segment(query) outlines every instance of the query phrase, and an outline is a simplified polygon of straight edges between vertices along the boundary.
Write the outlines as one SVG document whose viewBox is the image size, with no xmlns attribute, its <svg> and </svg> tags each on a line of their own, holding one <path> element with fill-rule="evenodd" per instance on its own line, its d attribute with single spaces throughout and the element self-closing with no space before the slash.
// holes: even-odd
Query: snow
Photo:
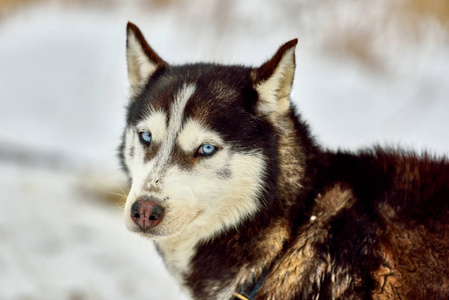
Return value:
<svg viewBox="0 0 449 300">
<path fill-rule="evenodd" d="M 126 185 L 115 155 L 123 128 L 128 85 L 126 75 L 125 47 L 125 26 L 129 19 L 141 28 L 150 43 L 164 59 L 175 64 L 199 60 L 257 65 L 272 55 L 281 43 L 299 36 L 296 54 L 297 68 L 293 93 L 294 101 L 320 141 L 329 148 L 357 149 L 377 143 L 429 151 L 440 155 L 449 154 L 449 58 L 447 29 L 425 21 L 413 38 L 399 29 L 398 21 L 378 22 L 388 9 L 387 1 L 377 1 L 370 12 L 356 1 L 346 0 L 331 5 L 325 1 L 193 1 L 175 1 L 170 5 L 135 1 L 117 2 L 104 0 L 90 5 L 42 3 L 21 7 L 0 21 L 0 201 L 0 299 L 186 299 L 164 266 L 152 243 L 126 231 L 123 224 L 121 208 L 102 200 L 99 195 Z M 351 27 L 371 37 L 364 43 L 371 49 L 374 65 L 347 54 L 340 42 Z"/>
<path fill-rule="evenodd" d="M 0 213 L 0 236 L 2 243 L 0 250 L 0 299 L 7 299 L 181 299 L 179 292 L 172 280 L 165 270 L 162 262 L 150 242 L 126 231 L 121 221 L 122 213 L 118 207 L 108 207 L 96 200 L 79 185 L 80 174 L 60 171 L 51 171 L 8 164 L 4 164 L 1 174 L 3 208 Z"/>
</svg>

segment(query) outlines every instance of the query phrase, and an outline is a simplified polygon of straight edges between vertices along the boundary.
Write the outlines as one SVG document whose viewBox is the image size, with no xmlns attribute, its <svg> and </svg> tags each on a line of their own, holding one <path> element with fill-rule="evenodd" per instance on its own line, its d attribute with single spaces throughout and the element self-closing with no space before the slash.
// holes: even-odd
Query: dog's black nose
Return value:
<svg viewBox="0 0 449 300">
<path fill-rule="evenodd" d="M 135 201 L 131 208 L 131 217 L 134 223 L 140 227 L 144 231 L 150 228 L 157 226 L 163 217 L 164 208 L 150 199 L 140 200 Z"/>
</svg>

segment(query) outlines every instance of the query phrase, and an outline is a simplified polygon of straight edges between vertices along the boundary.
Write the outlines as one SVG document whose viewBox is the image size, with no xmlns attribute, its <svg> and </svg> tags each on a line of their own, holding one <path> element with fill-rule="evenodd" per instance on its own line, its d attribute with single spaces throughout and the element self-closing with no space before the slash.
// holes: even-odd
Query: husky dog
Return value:
<svg viewBox="0 0 449 300">
<path fill-rule="evenodd" d="M 295 111 L 289 99 L 295 70 L 295 48 L 297 40 L 290 41 L 281 46 L 272 58 L 257 68 L 203 63 L 174 66 L 166 62 L 151 48 L 136 25 L 127 23 L 127 59 L 131 93 L 120 155 L 124 169 L 130 178 L 131 188 L 125 207 L 125 223 L 128 229 L 155 240 L 157 249 L 170 271 L 192 299 L 449 299 L 449 165 L 448 160 L 391 149 L 374 148 L 356 153 L 327 151 L 315 143 L 306 125 Z"/>
</svg>

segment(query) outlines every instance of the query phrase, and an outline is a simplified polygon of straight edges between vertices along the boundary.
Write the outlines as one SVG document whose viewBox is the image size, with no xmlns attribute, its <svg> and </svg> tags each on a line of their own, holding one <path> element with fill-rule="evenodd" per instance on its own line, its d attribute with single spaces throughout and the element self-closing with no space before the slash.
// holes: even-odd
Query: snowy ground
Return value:
<svg viewBox="0 0 449 300">
<path fill-rule="evenodd" d="M 387 1 L 376 1 L 369 11 L 352 0 L 341 1 L 336 7 L 323 0 L 313 5 L 306 1 L 173 1 L 174 5 L 150 4 L 143 1 L 96 1 L 92 6 L 41 4 L 22 8 L 0 20 L 0 207 L 0 299 L 184 299 L 149 242 L 127 232 L 122 224 L 120 208 L 103 201 L 100 196 L 125 184 L 118 166 L 116 151 L 124 121 L 124 109 L 127 99 L 127 87 L 125 57 L 125 27 L 128 19 L 140 26 L 151 44 L 165 60 L 175 63 L 203 60 L 227 63 L 259 64 L 273 53 L 281 43 L 295 37 L 300 40 L 297 50 L 297 69 L 293 94 L 295 101 L 321 142 L 328 147 L 355 149 L 375 143 L 406 146 L 421 151 L 427 149 L 441 155 L 449 153 L 449 45 L 447 29 L 428 20 L 412 27 L 413 34 L 396 29 L 401 27 L 395 19 L 380 23 L 379 18 L 385 14 Z M 355 48 L 342 41 L 361 38 Z"/>
</svg>

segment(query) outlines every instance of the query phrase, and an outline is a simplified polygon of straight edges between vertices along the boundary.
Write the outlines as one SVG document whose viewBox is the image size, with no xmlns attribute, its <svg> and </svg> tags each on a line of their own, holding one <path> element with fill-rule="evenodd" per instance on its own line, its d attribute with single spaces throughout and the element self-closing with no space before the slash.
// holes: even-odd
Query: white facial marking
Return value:
<svg viewBox="0 0 449 300">
<path fill-rule="evenodd" d="M 176 167 L 170 169 L 170 176 L 165 178 L 165 184 L 177 187 L 172 193 L 173 198 L 181 199 L 182 203 L 187 206 L 189 210 L 194 210 L 199 213 L 177 235 L 159 239 L 159 246 L 164 255 L 168 267 L 182 284 L 182 274 L 188 270 L 190 260 L 195 251 L 195 246 L 202 241 L 206 241 L 221 232 L 238 225 L 244 220 L 255 213 L 260 205 L 257 200 L 261 195 L 265 169 L 265 163 L 261 155 L 256 152 L 250 153 L 233 153 L 225 147 L 212 156 L 206 158 L 198 163 L 193 171 L 182 170 Z M 216 172 L 225 165 L 230 171 L 231 175 L 229 179 L 218 178 Z M 177 215 L 181 217 L 185 210 L 179 209 Z M 172 210 L 175 214 L 175 206 Z"/>
<path fill-rule="evenodd" d="M 136 126 L 139 131 L 147 131 L 151 133 L 152 142 L 161 143 L 165 136 L 167 129 L 167 114 L 161 111 L 157 111 L 155 112 L 150 112 L 148 117 L 142 121 Z"/>
<path fill-rule="evenodd" d="M 216 133 L 210 130 L 203 126 L 197 121 L 192 119 L 188 119 L 179 135 L 178 139 L 178 143 L 182 150 L 188 153 L 197 150 L 200 145 L 207 143 L 216 146 L 220 146 L 223 142 L 220 136 Z"/>
<path fill-rule="evenodd" d="M 154 228 L 153 238 L 159 240 L 159 248 L 163 252 L 167 265 L 174 275 L 182 282 L 182 276 L 188 269 L 189 263 L 197 244 L 207 240 L 224 231 L 237 226 L 247 218 L 255 214 L 260 205 L 259 200 L 262 194 L 266 162 L 261 152 L 236 150 L 218 134 L 193 117 L 182 123 L 185 107 L 195 91 L 195 85 L 184 85 L 173 100 L 169 115 L 160 111 L 149 111 L 147 117 L 136 126 L 127 129 L 125 139 L 125 162 L 129 168 L 132 179 L 132 186 L 125 207 L 125 224 L 132 231 L 138 231 L 130 216 L 131 206 L 137 198 L 146 195 L 160 199 L 165 211 L 163 220 Z M 151 151 L 151 144 L 147 149 L 140 142 L 137 134 L 139 130 L 152 132 L 152 142 L 158 143 L 157 151 L 149 161 L 145 161 L 145 151 Z M 211 156 L 195 156 L 196 150 L 205 142 L 217 146 L 217 151 Z M 184 161 L 191 155 L 191 160 L 187 167 L 173 163 L 174 147 L 180 147 Z M 158 179 L 157 192 L 148 188 Z M 134 155 L 128 155 L 133 147 Z"/>
<path fill-rule="evenodd" d="M 135 155 L 135 151 L 134 142 L 135 133 L 133 129 L 128 127 L 125 131 L 125 138 L 124 157 L 125 163 L 131 175 L 133 172 L 133 159 Z"/>
<path fill-rule="evenodd" d="M 147 112 L 148 116 L 137 125 L 137 128 L 131 128 L 127 129 L 125 151 L 130 148 L 134 148 L 134 156 L 130 159 L 124 161 L 127 163 L 132 179 L 132 185 L 125 207 L 125 224 L 129 229 L 133 231 L 137 230 L 137 227 L 132 221 L 130 217 L 131 206 L 137 198 L 144 195 L 151 184 L 165 173 L 167 167 L 166 165 L 169 159 L 175 144 L 176 137 L 182 125 L 182 118 L 185 107 L 187 103 L 195 91 L 195 85 L 184 85 L 175 98 L 171 106 L 169 123 L 167 128 L 167 115 L 160 111 L 151 111 Z M 141 144 L 137 135 L 139 130 L 147 131 L 151 132 L 155 141 L 161 143 L 158 152 L 151 161 L 145 163 L 145 149 Z M 158 195 L 161 199 L 166 196 Z"/>
</svg>

